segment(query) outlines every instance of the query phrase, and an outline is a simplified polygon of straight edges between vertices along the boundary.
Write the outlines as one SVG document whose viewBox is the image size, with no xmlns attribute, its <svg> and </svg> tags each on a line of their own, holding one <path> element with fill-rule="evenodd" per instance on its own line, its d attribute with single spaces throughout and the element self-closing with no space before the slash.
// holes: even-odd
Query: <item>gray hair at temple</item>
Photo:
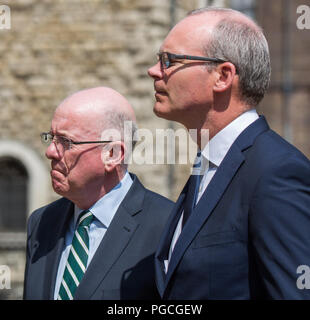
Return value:
<svg viewBox="0 0 310 320">
<path fill-rule="evenodd" d="M 117 132 L 116 136 L 120 135 L 120 137 L 125 143 L 127 142 L 124 162 L 122 165 L 122 167 L 126 168 L 132 151 L 133 151 L 137 141 L 138 135 L 138 127 L 136 122 L 126 113 L 109 110 L 105 112 L 104 125 L 104 131 L 102 132 L 112 133 L 112 136 L 105 136 L 105 139 L 113 138 L 113 133 Z M 112 129 L 112 131 L 108 130 Z"/>
<path fill-rule="evenodd" d="M 239 76 L 239 80 L 241 100 L 251 107 L 255 107 L 262 99 L 268 88 L 270 81 L 271 70 L 268 43 L 260 27 L 253 21 L 256 26 L 256 28 L 237 19 L 231 18 L 231 13 L 236 14 L 241 14 L 240 12 L 226 8 L 202 8 L 190 12 L 188 16 L 200 14 L 208 12 L 223 13 L 223 17 L 214 28 L 211 38 L 207 43 L 203 44 L 204 51 L 206 56 L 213 57 L 229 61 L 235 65 Z M 214 68 L 214 65 L 211 64 L 209 68 Z M 248 16 L 247 18 L 252 21 Z"/>
</svg>

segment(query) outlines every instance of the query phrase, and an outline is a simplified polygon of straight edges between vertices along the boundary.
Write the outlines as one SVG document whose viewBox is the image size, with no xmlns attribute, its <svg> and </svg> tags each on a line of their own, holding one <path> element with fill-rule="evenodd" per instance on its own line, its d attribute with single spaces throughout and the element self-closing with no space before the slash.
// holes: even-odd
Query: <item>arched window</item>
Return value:
<svg viewBox="0 0 310 320">
<path fill-rule="evenodd" d="M 28 206 L 27 201 L 28 197 L 28 175 L 27 171 L 21 162 L 11 157 L 1 157 L 0 160 L 0 232 L 25 232 Z"/>
</svg>

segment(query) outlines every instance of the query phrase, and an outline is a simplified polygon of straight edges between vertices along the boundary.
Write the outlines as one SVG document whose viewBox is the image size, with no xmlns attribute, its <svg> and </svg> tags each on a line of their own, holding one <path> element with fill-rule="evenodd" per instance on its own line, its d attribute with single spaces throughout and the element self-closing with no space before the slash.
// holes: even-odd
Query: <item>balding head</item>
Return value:
<svg viewBox="0 0 310 320">
<path fill-rule="evenodd" d="M 204 8 L 194 11 L 174 26 L 165 39 L 159 50 L 159 61 L 149 69 L 148 74 L 154 79 L 155 99 L 154 110 L 155 114 L 166 119 L 179 122 L 189 129 L 209 129 L 209 138 L 213 136 L 241 114 L 257 105 L 263 97 L 269 84 L 270 74 L 270 62 L 268 44 L 259 26 L 249 18 L 239 12 L 229 9 Z"/>
<path fill-rule="evenodd" d="M 100 198 L 118 184 L 125 174 L 127 166 L 124 162 L 127 147 L 124 141 L 124 121 L 131 121 L 135 125 L 135 117 L 133 109 L 124 97 L 112 89 L 103 87 L 80 91 L 66 98 L 57 108 L 52 121 L 51 132 L 53 139 L 46 152 L 47 158 L 51 160 L 51 177 L 54 190 L 59 194 L 66 197 L 83 209 L 88 208 Z M 109 129 L 119 132 L 117 138 L 104 137 L 102 133 Z"/>
<path fill-rule="evenodd" d="M 125 119 L 135 122 L 136 120 L 133 108 L 123 96 L 113 89 L 106 87 L 98 87 L 80 91 L 66 98 L 58 107 L 55 113 L 75 115 L 81 119 L 80 125 L 90 127 L 90 123 L 93 129 L 100 130 L 97 132 L 101 135 L 101 131 L 111 126 L 108 120 L 111 120 L 111 115 L 120 116 Z"/>
<path fill-rule="evenodd" d="M 180 47 L 184 47 L 184 43 L 189 52 L 198 52 L 207 57 L 216 58 L 231 62 L 235 65 L 239 77 L 240 99 L 246 106 L 255 107 L 262 99 L 269 85 L 271 71 L 268 44 L 260 27 L 251 19 L 242 13 L 228 8 L 202 8 L 191 12 L 172 29 L 168 35 L 163 45 L 165 47 L 166 43 L 172 38 L 178 37 L 180 40 Z M 207 68 L 211 71 L 216 65 L 208 62 Z"/>
<path fill-rule="evenodd" d="M 205 18 L 210 15 L 218 21 L 223 20 L 221 19 L 227 18 L 247 24 L 253 28 L 257 28 L 260 29 L 258 25 L 250 18 L 241 12 L 228 8 L 207 7 L 194 10 L 188 13 L 186 17 L 182 20 L 188 19 L 186 18 L 201 16 Z"/>
</svg>

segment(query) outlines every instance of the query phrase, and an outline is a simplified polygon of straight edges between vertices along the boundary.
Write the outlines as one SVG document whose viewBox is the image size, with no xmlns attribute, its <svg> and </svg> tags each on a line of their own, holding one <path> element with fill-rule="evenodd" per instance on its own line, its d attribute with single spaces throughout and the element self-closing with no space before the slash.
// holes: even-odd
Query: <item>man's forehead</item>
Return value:
<svg viewBox="0 0 310 320">
<path fill-rule="evenodd" d="M 194 16 L 187 17 L 179 22 L 169 33 L 163 43 L 160 49 L 161 51 L 165 51 L 171 46 L 173 46 L 173 49 L 178 47 L 183 48 L 190 46 L 191 49 L 201 49 L 201 44 L 204 43 L 211 37 L 213 29 L 219 19 L 216 19 L 210 15 L 198 15 Z"/>
<path fill-rule="evenodd" d="M 90 119 L 70 117 L 66 117 L 65 115 L 57 115 L 52 119 L 51 129 L 52 133 L 70 138 L 74 140 L 85 140 L 85 138 L 92 138 L 98 136 L 98 128 L 94 122 L 94 121 Z"/>
<path fill-rule="evenodd" d="M 94 125 L 96 121 L 103 118 L 103 109 L 99 102 L 95 100 L 83 101 L 72 99 L 66 99 L 56 108 L 53 119 L 55 121 L 61 121 L 76 122 L 82 124 L 86 123 Z"/>
<path fill-rule="evenodd" d="M 74 106 L 65 104 L 61 104 L 56 110 L 53 117 L 52 122 L 53 127 L 62 128 L 66 130 L 71 128 L 79 127 L 83 128 L 86 125 L 90 126 L 94 125 L 93 119 L 96 118 L 93 112 L 87 112 L 87 108 L 81 108 L 78 106 Z"/>
</svg>

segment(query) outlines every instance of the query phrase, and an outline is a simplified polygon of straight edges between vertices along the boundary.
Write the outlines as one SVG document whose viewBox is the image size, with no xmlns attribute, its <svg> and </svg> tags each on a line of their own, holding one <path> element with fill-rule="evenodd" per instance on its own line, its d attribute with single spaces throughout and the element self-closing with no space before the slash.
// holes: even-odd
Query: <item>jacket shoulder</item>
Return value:
<svg viewBox="0 0 310 320">
<path fill-rule="evenodd" d="M 166 220 L 170 213 L 173 207 L 174 202 L 163 196 L 159 194 L 144 187 L 143 185 L 135 175 L 131 174 L 131 176 L 133 179 L 133 185 L 131 189 L 128 193 L 126 197 L 126 202 L 127 206 L 140 207 L 147 216 L 160 218 L 162 220 Z M 133 206 L 132 202 L 136 203 Z"/>
<path fill-rule="evenodd" d="M 262 148 L 264 151 L 265 155 L 270 156 L 274 158 L 276 156 L 281 156 L 285 154 L 287 155 L 289 154 L 304 160 L 309 161 L 305 155 L 293 145 L 291 144 L 274 131 L 273 130 L 269 130 L 257 137 L 256 141 L 255 142 L 255 146 L 258 147 Z"/>
<path fill-rule="evenodd" d="M 260 135 L 255 139 L 254 143 L 251 148 L 245 150 L 245 154 L 246 158 L 249 162 L 248 163 L 257 170 L 257 173 L 262 172 L 268 173 L 269 171 L 274 169 L 279 168 L 287 163 L 292 163 L 295 170 L 299 167 L 306 171 L 310 170 L 310 161 L 303 153 L 272 130 L 268 130 Z"/>
<path fill-rule="evenodd" d="M 28 232 L 34 229 L 37 224 L 41 221 L 43 216 L 44 217 L 48 218 L 48 217 L 51 213 L 56 214 L 60 210 L 58 209 L 68 204 L 70 201 L 64 198 L 61 198 L 51 203 L 41 207 L 33 211 L 30 215 L 27 223 L 28 225 Z"/>
<path fill-rule="evenodd" d="M 172 207 L 174 204 L 174 202 L 167 198 L 163 196 L 162 195 L 150 190 L 146 188 L 146 197 L 150 202 L 154 202 L 154 205 L 158 205 L 160 206 L 164 205 L 168 207 Z"/>
</svg>

